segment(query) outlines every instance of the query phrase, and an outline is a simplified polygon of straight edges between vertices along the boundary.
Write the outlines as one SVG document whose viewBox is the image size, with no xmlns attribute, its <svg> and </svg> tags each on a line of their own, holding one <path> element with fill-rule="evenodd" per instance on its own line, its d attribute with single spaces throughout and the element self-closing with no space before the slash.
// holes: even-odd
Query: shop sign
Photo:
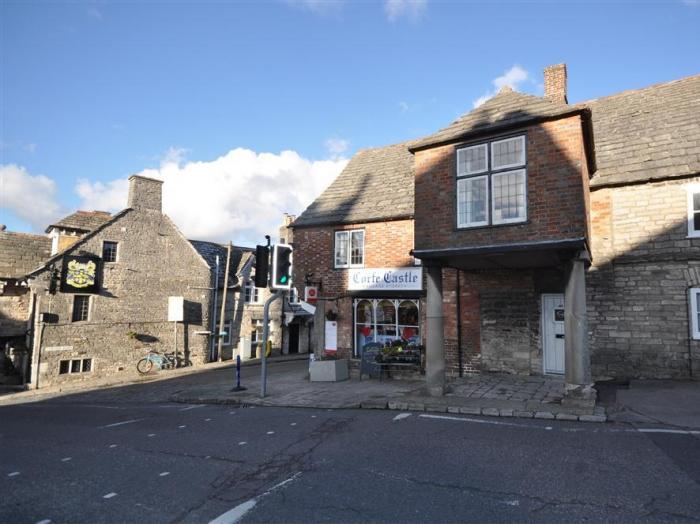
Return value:
<svg viewBox="0 0 700 524">
<path fill-rule="evenodd" d="M 317 302 L 318 296 L 318 286 L 305 286 L 305 296 L 304 301 L 308 303 L 313 304 Z"/>
<path fill-rule="evenodd" d="M 87 294 L 99 292 L 100 284 L 99 280 L 101 259 L 97 257 L 85 256 L 65 256 L 63 262 L 61 284 L 61 291 L 65 293 L 83 293 Z"/>
<path fill-rule="evenodd" d="M 348 290 L 363 290 L 367 291 L 384 290 L 422 290 L 422 267 L 404 267 L 402 268 L 373 268 L 349 269 L 349 277 Z"/>
</svg>

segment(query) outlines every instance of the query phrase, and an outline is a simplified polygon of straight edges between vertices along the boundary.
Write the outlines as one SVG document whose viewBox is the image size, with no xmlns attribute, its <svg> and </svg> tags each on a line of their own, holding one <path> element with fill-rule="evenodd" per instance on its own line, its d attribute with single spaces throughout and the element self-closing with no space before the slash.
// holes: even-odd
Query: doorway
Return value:
<svg viewBox="0 0 700 524">
<path fill-rule="evenodd" d="M 542 330 L 543 352 L 543 363 L 544 373 L 559 374 L 564 374 L 565 370 L 565 333 L 564 294 L 542 294 Z"/>
<path fill-rule="evenodd" d="M 288 354 L 295 354 L 299 353 L 299 333 L 300 331 L 298 323 L 289 324 L 289 343 Z"/>
</svg>

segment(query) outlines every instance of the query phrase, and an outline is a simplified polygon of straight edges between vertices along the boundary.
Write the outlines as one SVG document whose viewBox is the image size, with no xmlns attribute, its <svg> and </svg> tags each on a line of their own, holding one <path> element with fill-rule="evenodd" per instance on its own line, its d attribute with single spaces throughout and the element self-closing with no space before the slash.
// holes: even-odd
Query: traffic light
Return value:
<svg viewBox="0 0 700 524">
<path fill-rule="evenodd" d="M 279 289 L 290 290 L 292 281 L 292 254 L 293 250 L 290 245 L 278 244 L 273 247 L 272 266 L 272 280 L 271 285 L 272 289 Z"/>
<path fill-rule="evenodd" d="M 255 275 L 254 282 L 256 288 L 265 288 L 268 286 L 269 268 L 269 246 L 257 245 L 256 248 Z"/>
</svg>

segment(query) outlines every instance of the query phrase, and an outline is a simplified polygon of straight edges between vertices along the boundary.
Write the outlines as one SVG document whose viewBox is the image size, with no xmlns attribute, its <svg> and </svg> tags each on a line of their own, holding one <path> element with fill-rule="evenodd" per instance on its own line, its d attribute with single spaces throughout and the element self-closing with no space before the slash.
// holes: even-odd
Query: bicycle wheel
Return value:
<svg viewBox="0 0 700 524">
<path fill-rule="evenodd" d="M 142 374 L 146 374 L 150 372 L 151 371 L 153 367 L 153 363 L 151 359 L 147 358 L 142 358 L 142 359 L 138 361 L 136 367 L 137 367 L 137 371 Z"/>
</svg>

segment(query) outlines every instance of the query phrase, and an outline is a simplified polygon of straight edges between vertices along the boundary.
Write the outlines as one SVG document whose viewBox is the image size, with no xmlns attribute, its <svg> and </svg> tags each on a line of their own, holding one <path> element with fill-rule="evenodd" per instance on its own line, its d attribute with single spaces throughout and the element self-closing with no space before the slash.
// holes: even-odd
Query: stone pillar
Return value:
<svg viewBox="0 0 700 524">
<path fill-rule="evenodd" d="M 426 383 L 429 393 L 434 396 L 440 396 L 444 395 L 445 377 L 444 334 L 442 304 L 443 300 L 442 285 L 442 269 L 438 267 L 427 267 L 427 326 L 426 369 Z"/>
<path fill-rule="evenodd" d="M 590 367 L 590 360 L 586 303 L 586 288 L 585 275 L 588 258 L 586 253 L 581 253 L 571 261 L 568 271 L 565 293 L 565 365 L 566 393 L 568 397 L 587 400 L 595 397 L 595 391 L 592 387 Z"/>
</svg>

